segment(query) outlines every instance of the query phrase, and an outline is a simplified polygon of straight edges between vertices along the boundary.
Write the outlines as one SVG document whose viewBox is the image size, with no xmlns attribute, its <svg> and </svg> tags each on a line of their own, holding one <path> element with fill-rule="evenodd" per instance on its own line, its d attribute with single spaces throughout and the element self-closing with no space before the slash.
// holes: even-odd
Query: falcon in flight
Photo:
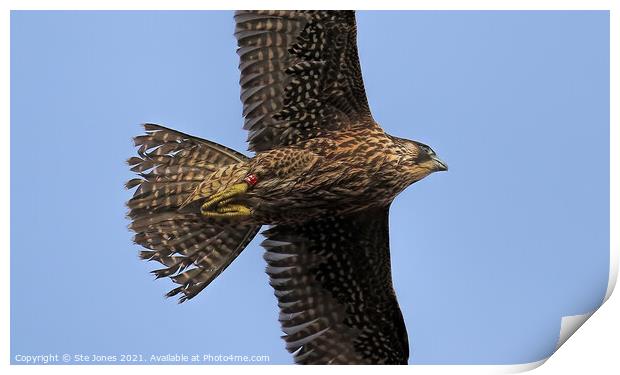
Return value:
<svg viewBox="0 0 620 375">
<path fill-rule="evenodd" d="M 138 155 L 127 161 L 138 177 L 128 181 L 127 188 L 137 188 L 127 204 L 135 242 L 145 248 L 139 257 L 161 263 L 165 267 L 153 271 L 157 278 L 169 277 L 179 285 L 166 296 L 180 295 L 180 302 L 191 299 L 211 283 L 241 253 L 263 225 L 269 225 L 263 244 L 270 282 L 278 301 L 286 348 L 300 364 L 407 364 L 409 354 L 407 333 L 392 284 L 390 262 L 388 220 L 389 207 L 394 198 L 409 185 L 447 167 L 426 144 L 389 135 L 372 119 L 357 57 L 355 11 L 237 11 L 235 17 L 244 123 L 250 148 L 256 154 L 251 158 L 221 145 L 154 124 L 145 124 L 145 134 L 134 138 Z"/>
</svg>

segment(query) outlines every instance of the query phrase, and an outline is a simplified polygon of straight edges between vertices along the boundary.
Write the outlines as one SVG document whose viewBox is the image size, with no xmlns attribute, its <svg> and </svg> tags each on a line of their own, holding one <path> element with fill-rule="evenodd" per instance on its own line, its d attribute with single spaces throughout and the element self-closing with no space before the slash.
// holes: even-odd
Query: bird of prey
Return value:
<svg viewBox="0 0 620 375">
<path fill-rule="evenodd" d="M 127 204 L 135 242 L 145 248 L 139 257 L 161 263 L 165 267 L 152 272 L 158 277 L 170 277 L 178 286 L 166 296 L 180 295 L 180 302 L 191 299 L 211 283 L 240 254 L 264 224 L 271 227 L 263 233 L 268 275 L 278 303 L 286 347 L 298 364 L 406 364 L 409 356 L 408 336 L 392 285 L 387 214 L 392 200 L 409 185 L 447 167 L 426 144 L 389 135 L 373 119 L 367 101 L 358 58 L 355 15 L 353 11 L 237 11 L 235 17 L 244 126 L 249 132 L 249 149 L 256 154 L 251 158 L 221 145 L 154 124 L 145 124 L 145 134 L 134 138 L 138 155 L 127 160 L 132 170 L 140 175 L 127 183 L 128 188 L 137 188 Z"/>
</svg>

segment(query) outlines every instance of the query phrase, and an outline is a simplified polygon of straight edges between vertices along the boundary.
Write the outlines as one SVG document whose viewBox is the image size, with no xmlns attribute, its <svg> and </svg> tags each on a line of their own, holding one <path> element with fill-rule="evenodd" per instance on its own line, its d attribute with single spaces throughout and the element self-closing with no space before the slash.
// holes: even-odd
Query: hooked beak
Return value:
<svg viewBox="0 0 620 375">
<path fill-rule="evenodd" d="M 434 161 L 436 171 L 447 171 L 448 169 L 448 168 L 447 164 L 438 158 L 438 157 L 434 155 L 430 158 Z"/>
</svg>

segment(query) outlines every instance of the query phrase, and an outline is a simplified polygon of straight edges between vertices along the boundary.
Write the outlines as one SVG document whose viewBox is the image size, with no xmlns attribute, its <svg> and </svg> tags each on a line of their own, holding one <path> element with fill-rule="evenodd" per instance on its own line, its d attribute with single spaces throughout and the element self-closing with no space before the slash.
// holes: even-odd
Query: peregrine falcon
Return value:
<svg viewBox="0 0 620 375">
<path fill-rule="evenodd" d="M 145 134 L 134 138 L 138 155 L 127 161 L 138 177 L 128 181 L 127 188 L 137 188 L 127 203 L 135 242 L 147 249 L 140 253 L 141 259 L 157 261 L 165 266 L 152 272 L 158 277 L 170 277 L 178 286 L 166 295 L 179 295 L 181 303 L 194 297 L 231 264 L 264 225 L 271 226 L 263 233 L 267 273 L 277 298 L 286 347 L 298 364 L 406 364 L 409 356 L 408 336 L 391 280 L 388 223 L 389 205 L 402 190 L 432 173 L 448 169 L 428 145 L 386 134 L 370 113 L 361 74 L 356 43 L 355 11 L 236 11 L 235 17 L 244 123 L 248 133 L 249 150 L 256 152 L 251 158 L 219 144 L 153 124 L 144 124 Z"/>
</svg>

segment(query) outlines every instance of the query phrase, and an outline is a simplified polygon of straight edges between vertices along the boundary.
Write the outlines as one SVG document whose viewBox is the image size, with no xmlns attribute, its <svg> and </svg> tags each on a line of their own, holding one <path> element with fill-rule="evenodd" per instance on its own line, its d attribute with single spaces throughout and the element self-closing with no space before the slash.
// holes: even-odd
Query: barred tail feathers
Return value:
<svg viewBox="0 0 620 375">
<path fill-rule="evenodd" d="M 127 182 L 127 189 L 137 188 L 133 196 L 127 203 L 129 209 L 128 218 L 132 221 L 129 228 L 135 232 L 134 242 L 146 248 L 140 255 L 141 259 L 158 261 L 166 267 L 151 272 L 158 278 L 169 277 L 180 286 L 170 291 L 166 296 L 181 294 L 180 303 L 193 298 L 221 273 L 243 251 L 259 230 L 260 226 L 228 220 L 204 218 L 198 210 L 180 209 L 204 180 L 228 165 L 248 161 L 247 157 L 227 147 L 153 124 L 144 124 L 146 134 L 133 138 L 139 155 L 128 159 L 128 165 L 140 176 Z"/>
</svg>

